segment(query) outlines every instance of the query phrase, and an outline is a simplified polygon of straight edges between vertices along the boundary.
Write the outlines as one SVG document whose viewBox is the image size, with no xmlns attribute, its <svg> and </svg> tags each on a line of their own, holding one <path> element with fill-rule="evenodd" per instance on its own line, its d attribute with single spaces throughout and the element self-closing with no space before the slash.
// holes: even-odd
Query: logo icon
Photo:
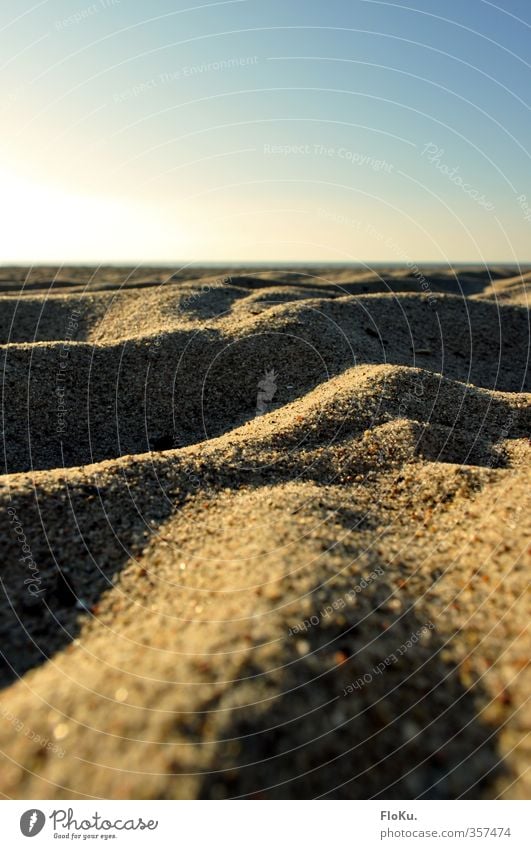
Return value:
<svg viewBox="0 0 531 849">
<path fill-rule="evenodd" d="M 277 385 L 276 381 L 278 376 L 273 368 L 271 371 L 266 370 L 263 378 L 259 381 L 258 386 L 256 409 L 256 416 L 259 416 L 267 412 L 267 404 L 272 401 L 277 389 Z"/>
<path fill-rule="evenodd" d="M 20 821 L 20 828 L 23 835 L 27 837 L 33 837 L 40 833 L 45 824 L 46 818 L 44 813 L 37 809 L 30 809 L 22 814 Z"/>
</svg>

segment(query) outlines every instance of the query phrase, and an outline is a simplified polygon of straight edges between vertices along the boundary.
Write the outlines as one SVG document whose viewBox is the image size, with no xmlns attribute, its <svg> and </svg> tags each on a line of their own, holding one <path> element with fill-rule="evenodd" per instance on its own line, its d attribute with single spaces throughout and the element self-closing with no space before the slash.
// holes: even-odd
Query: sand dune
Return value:
<svg viewBox="0 0 531 849">
<path fill-rule="evenodd" d="M 4 454 L 0 496 L 4 508 L 0 667 L 1 792 L 14 798 L 270 798 L 390 798 L 525 797 L 531 788 L 524 775 L 529 743 L 528 671 L 529 479 L 529 271 L 501 268 L 422 269 L 422 280 L 409 269 L 183 269 L 2 269 L 0 276 Z"/>
</svg>

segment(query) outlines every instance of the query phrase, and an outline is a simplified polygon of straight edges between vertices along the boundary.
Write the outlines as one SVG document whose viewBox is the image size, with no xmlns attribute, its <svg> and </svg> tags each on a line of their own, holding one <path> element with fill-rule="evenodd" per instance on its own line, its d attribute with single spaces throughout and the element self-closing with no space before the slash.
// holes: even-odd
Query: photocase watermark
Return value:
<svg viewBox="0 0 531 849">
<path fill-rule="evenodd" d="M 105 837 L 105 835 L 97 835 L 97 832 L 132 831 L 156 830 L 158 826 L 158 820 L 152 820 L 144 821 L 142 817 L 138 817 L 126 819 L 109 820 L 96 811 L 90 818 L 86 817 L 75 819 L 73 807 L 68 809 L 57 809 L 52 812 L 49 817 L 53 825 L 54 832 L 60 828 L 67 832 L 66 836 L 76 836 L 75 831 L 88 832 L 93 837 L 100 836 Z"/>
<path fill-rule="evenodd" d="M 344 225 L 359 232 L 364 232 L 370 227 L 369 223 L 365 220 L 357 218 L 351 218 L 323 208 L 318 209 L 318 214 L 325 219 L 334 221 L 336 223 Z"/>
<path fill-rule="evenodd" d="M 531 205 L 528 201 L 526 194 L 521 194 L 517 197 L 517 201 L 521 209 L 524 214 L 524 220 L 531 223 Z"/>
<path fill-rule="evenodd" d="M 19 519 L 15 509 L 10 506 L 7 511 L 10 517 L 11 526 L 17 538 L 23 554 L 19 559 L 31 573 L 31 577 L 24 578 L 24 585 L 26 585 L 29 593 L 36 598 L 45 590 L 41 587 L 42 581 L 40 575 L 40 571 L 32 556 L 31 548 L 28 543 L 22 524 Z"/>
<path fill-rule="evenodd" d="M 242 57 L 231 57 L 212 62 L 185 66 L 169 71 L 162 72 L 156 76 L 138 83 L 113 95 L 114 102 L 122 102 L 133 99 L 141 95 L 163 86 L 205 73 L 219 72 L 254 65 L 259 62 L 259 56 L 244 56 Z"/>
<path fill-rule="evenodd" d="M 470 184 L 465 181 L 461 175 L 459 166 L 450 167 L 443 162 L 443 158 L 445 150 L 432 142 L 427 142 L 421 152 L 421 156 L 426 158 L 438 171 L 449 179 L 449 181 L 457 186 L 467 195 L 475 201 L 488 212 L 493 212 L 495 208 L 494 204 L 487 199 L 484 194 Z"/>
<path fill-rule="evenodd" d="M 118 818 L 112 820 L 97 812 L 89 816 L 83 815 L 76 819 L 73 808 L 63 809 L 54 809 L 47 817 L 41 810 L 33 808 L 24 812 L 20 819 L 20 830 L 25 837 L 32 837 L 38 834 L 44 827 L 48 818 L 54 833 L 54 838 L 82 839 L 84 843 L 86 839 L 95 839 L 106 840 L 115 839 L 120 835 L 115 833 L 135 831 L 155 831 L 158 827 L 158 820 L 151 819 L 145 820 L 141 817 Z"/>
<path fill-rule="evenodd" d="M 231 282 L 231 276 L 223 276 L 208 284 L 202 285 L 200 290 L 194 291 L 179 302 L 173 314 L 176 315 L 185 311 L 197 299 L 203 295 L 220 288 L 223 288 L 226 284 Z M 157 352 L 161 345 L 165 333 L 159 332 L 153 339 L 149 347 L 148 354 L 152 355 Z"/>
<path fill-rule="evenodd" d="M 274 370 L 265 371 L 264 376 L 258 383 L 258 389 L 256 403 L 256 417 L 260 416 L 268 411 L 268 404 L 272 401 L 277 390 L 277 385 L 276 381 L 278 376 Z"/>
<path fill-rule="evenodd" d="M 515 413 L 511 412 L 503 424 L 503 425 L 498 436 L 498 440 L 503 440 L 507 439 L 515 421 Z"/>
<path fill-rule="evenodd" d="M 406 266 L 415 278 L 421 288 L 427 295 L 427 300 L 431 307 L 436 307 L 437 301 L 431 289 L 431 285 L 417 264 L 411 259 L 400 245 L 391 237 L 387 237 L 384 242 L 385 247 L 391 250 L 400 261 L 405 263 Z M 379 239 L 379 232 L 375 228 L 371 227 L 368 234 L 375 238 Z"/>
<path fill-rule="evenodd" d="M 335 612 L 343 609 L 354 601 L 355 597 L 364 590 L 379 577 L 383 575 L 385 571 L 380 567 L 378 567 L 365 578 L 364 578 L 347 592 L 324 607 L 317 613 L 297 624 L 291 627 L 288 631 L 289 636 L 306 632 L 311 628 L 316 626 Z"/>
<path fill-rule="evenodd" d="M 399 417 L 404 417 L 411 402 L 420 399 L 424 394 L 424 381 L 427 375 L 423 374 L 420 374 L 415 380 L 413 389 L 408 389 L 407 392 L 402 395 L 401 394 L 398 412 Z"/>
<path fill-rule="evenodd" d="M 187 469 L 183 469 L 184 473 L 186 477 L 187 482 L 192 492 L 200 490 L 203 484 L 201 478 L 194 472 Z M 183 446 L 178 436 L 174 436 L 173 443 L 176 449 L 183 447 Z M 205 499 L 208 497 L 204 494 Z"/>
<path fill-rule="evenodd" d="M 380 675 L 390 667 L 398 662 L 399 657 L 405 655 L 410 648 L 424 638 L 429 640 L 429 633 L 436 626 L 430 621 L 428 621 L 416 631 L 396 650 L 385 657 L 380 663 L 373 667 L 370 671 L 359 677 L 344 688 L 342 694 L 344 696 L 351 694 L 356 690 L 360 690 L 372 682 L 376 676 Z"/>
<path fill-rule="evenodd" d="M 27 738 L 49 751 L 57 755 L 57 757 L 62 758 L 65 756 L 65 750 L 56 744 L 49 738 L 34 731 L 30 728 L 7 708 L 0 705 L 0 715 L 9 722 L 19 732 L 23 733 Z"/>
<path fill-rule="evenodd" d="M 38 809 L 30 809 L 22 814 L 20 820 L 20 830 L 25 837 L 33 837 L 40 833 L 45 824 L 46 820 L 45 814 Z"/>
<path fill-rule="evenodd" d="M 264 143 L 262 152 L 266 155 L 289 157 L 298 155 L 302 156 L 309 155 L 341 159 L 360 167 L 367 167 L 376 172 L 381 171 L 388 173 L 393 171 L 394 165 L 383 159 L 377 159 L 369 155 L 343 147 L 328 146 L 316 143 L 310 144 L 270 144 Z"/>
<path fill-rule="evenodd" d="M 515 412 L 511 412 L 503 424 L 498 435 L 497 442 L 503 442 L 508 438 L 515 422 L 516 417 Z M 490 457 L 486 458 L 482 463 L 483 467 L 491 468 L 495 466 L 499 460 L 499 454 L 498 457 L 494 451 Z"/>
<path fill-rule="evenodd" d="M 392 237 L 387 236 L 375 227 L 369 222 L 359 219 L 349 218 L 322 208 L 317 211 L 322 217 L 350 227 L 360 233 L 364 234 L 377 241 L 394 253 L 397 260 L 403 262 L 415 278 L 423 292 L 427 294 L 427 300 L 431 308 L 436 308 L 438 303 L 429 283 L 419 266 L 414 262 L 400 245 Z"/>
<path fill-rule="evenodd" d="M 98 0 L 98 1 L 82 9 L 75 12 L 63 19 L 54 21 L 54 28 L 59 31 L 66 29 L 71 26 L 81 23 L 99 13 L 113 7 L 120 5 L 121 0 Z"/>
<path fill-rule="evenodd" d="M 66 375 L 70 353 L 69 347 L 67 343 L 75 338 L 79 325 L 79 317 L 82 311 L 74 309 L 70 314 L 68 320 L 63 343 L 59 351 L 59 369 L 56 376 L 56 386 L 55 390 L 57 399 L 57 420 L 56 433 L 61 436 L 66 430 L 66 417 L 68 412 L 65 399 L 67 378 Z"/>
</svg>

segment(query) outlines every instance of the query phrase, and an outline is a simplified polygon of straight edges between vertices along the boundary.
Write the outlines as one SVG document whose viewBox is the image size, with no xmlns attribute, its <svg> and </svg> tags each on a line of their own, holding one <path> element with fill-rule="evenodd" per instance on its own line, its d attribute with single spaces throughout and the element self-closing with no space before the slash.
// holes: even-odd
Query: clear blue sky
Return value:
<svg viewBox="0 0 531 849">
<path fill-rule="evenodd" d="M 381 3 L 377 0 L 237 0 L 207 4 L 186 0 L 94 0 L 19 0 L 0 9 L 0 64 L 2 71 L 0 174 L 2 243 L 0 261 L 114 262 L 240 261 L 531 261 L 531 5 L 528 0 L 408 0 Z"/>
</svg>

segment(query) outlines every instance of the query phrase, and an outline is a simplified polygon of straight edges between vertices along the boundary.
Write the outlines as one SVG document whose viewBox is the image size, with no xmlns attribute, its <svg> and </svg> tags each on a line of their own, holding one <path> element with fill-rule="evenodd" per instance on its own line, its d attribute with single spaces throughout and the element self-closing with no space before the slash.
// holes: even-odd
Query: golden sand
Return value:
<svg viewBox="0 0 531 849">
<path fill-rule="evenodd" d="M 30 272 L 4 268 L 0 274 L 4 433 L 1 640 L 0 748 L 3 752 L 0 791 L 9 798 L 373 798 L 528 798 L 529 671 L 529 466 L 528 275 L 509 268 L 372 272 L 348 269 L 142 271 L 40 268 Z"/>
</svg>

